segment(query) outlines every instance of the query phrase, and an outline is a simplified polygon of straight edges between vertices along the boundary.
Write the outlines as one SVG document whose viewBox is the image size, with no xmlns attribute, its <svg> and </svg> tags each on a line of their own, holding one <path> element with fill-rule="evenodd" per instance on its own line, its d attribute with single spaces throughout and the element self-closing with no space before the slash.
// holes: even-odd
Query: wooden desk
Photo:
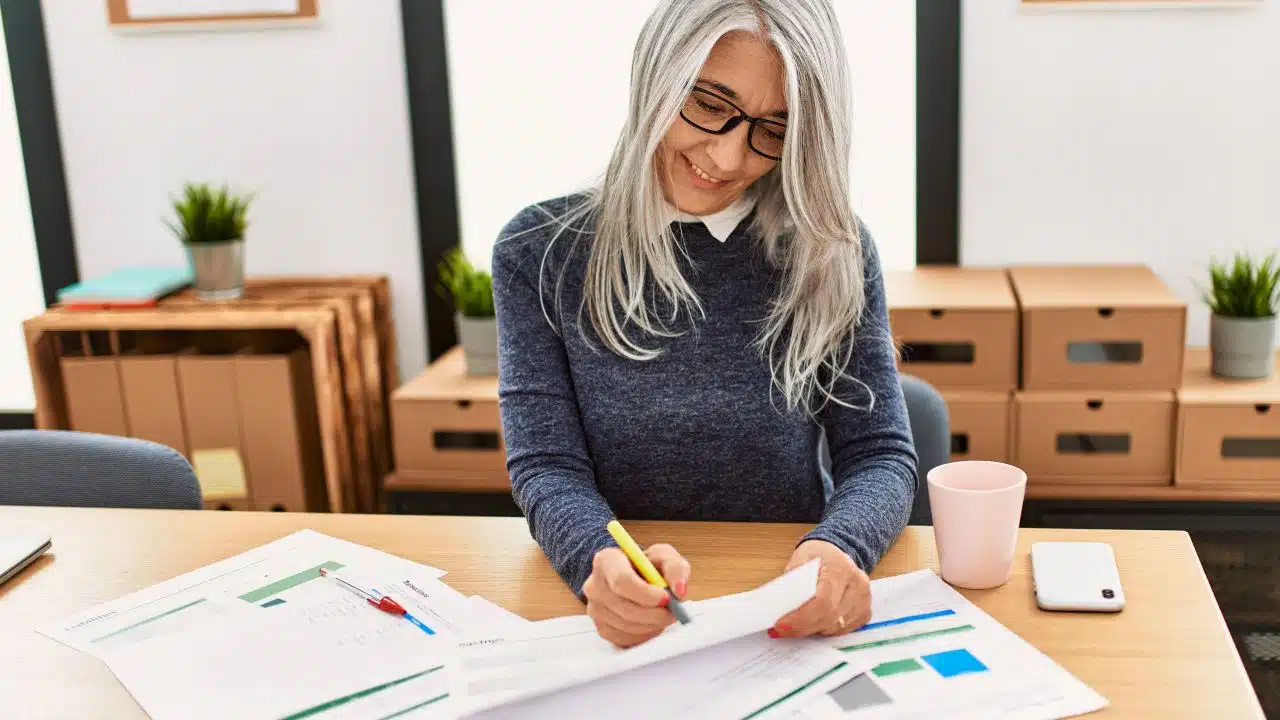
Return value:
<svg viewBox="0 0 1280 720">
<path fill-rule="evenodd" d="M 466 594 L 480 594 L 532 620 L 581 611 L 581 606 L 555 575 L 519 518 L 272 514 L 0 507 L 0 527 L 7 533 L 49 533 L 55 549 L 0 590 L 0 716 L 19 718 L 141 717 L 140 709 L 100 662 L 28 630 L 38 625 L 117 597 L 307 527 L 450 570 L 444 580 Z M 1107 697 L 1113 705 L 1100 715 L 1119 718 L 1261 718 L 1262 714 L 1188 536 L 1182 532 L 1025 530 L 1020 539 L 1014 579 L 1002 589 L 964 593 L 974 602 Z M 635 523 L 627 525 L 642 543 L 669 541 L 681 548 L 694 566 L 689 592 L 697 599 L 747 589 L 776 576 L 805 526 L 692 523 Z M 1110 543 L 1115 548 L 1130 606 L 1116 616 L 1043 613 L 1036 609 L 1030 586 L 1028 546 L 1034 540 L 1086 538 Z M 930 529 L 910 527 L 881 563 L 878 577 L 937 565 Z"/>
</svg>

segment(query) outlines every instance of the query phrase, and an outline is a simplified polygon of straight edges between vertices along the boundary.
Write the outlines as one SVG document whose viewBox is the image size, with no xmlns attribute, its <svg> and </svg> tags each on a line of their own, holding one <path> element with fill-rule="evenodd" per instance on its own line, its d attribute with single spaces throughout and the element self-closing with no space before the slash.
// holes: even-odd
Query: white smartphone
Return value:
<svg viewBox="0 0 1280 720">
<path fill-rule="evenodd" d="M 1035 542 L 1031 548 L 1033 580 L 1038 605 L 1041 609 L 1053 611 L 1118 612 L 1124 608 L 1125 599 L 1114 554 L 1110 545 L 1096 542 Z"/>
</svg>

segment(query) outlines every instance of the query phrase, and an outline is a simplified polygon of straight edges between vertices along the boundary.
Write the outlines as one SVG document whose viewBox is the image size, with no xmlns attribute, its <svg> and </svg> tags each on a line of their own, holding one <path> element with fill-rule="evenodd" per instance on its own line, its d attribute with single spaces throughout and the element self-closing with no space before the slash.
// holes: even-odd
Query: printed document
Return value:
<svg viewBox="0 0 1280 720">
<path fill-rule="evenodd" d="M 861 629 L 829 641 L 847 660 L 869 670 L 851 679 L 837 677 L 827 678 L 801 707 L 778 708 L 763 717 L 793 720 L 841 719 L 860 720 L 899 720 L 933 718 L 1051 720 L 1089 713 L 1107 706 L 1107 700 L 1078 680 L 1059 665 L 975 606 L 929 570 L 872 581 L 873 611 L 871 621 Z"/>
<path fill-rule="evenodd" d="M 533 624 L 522 632 L 505 633 L 503 637 L 479 638 L 458 642 L 457 653 L 446 669 L 451 674 L 451 693 L 463 713 L 474 713 L 530 699 L 647 666 L 753 634 L 763 634 L 779 618 L 808 601 L 817 589 L 818 561 L 814 560 L 755 590 L 705 601 L 686 603 L 694 621 L 687 625 L 673 624 L 659 636 L 636 647 L 622 650 L 600 638 L 590 620 L 584 616 Z"/>
</svg>

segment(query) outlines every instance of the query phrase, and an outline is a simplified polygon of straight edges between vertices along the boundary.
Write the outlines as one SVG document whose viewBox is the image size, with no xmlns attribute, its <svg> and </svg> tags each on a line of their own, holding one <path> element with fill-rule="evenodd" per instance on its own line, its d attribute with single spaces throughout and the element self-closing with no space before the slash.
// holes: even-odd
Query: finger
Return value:
<svg viewBox="0 0 1280 720">
<path fill-rule="evenodd" d="M 645 554 L 654 564 L 675 593 L 678 598 L 684 599 L 691 570 L 690 564 L 675 548 L 668 544 L 655 544 L 647 549 Z"/>
<path fill-rule="evenodd" d="M 777 621 L 774 628 L 778 637 L 806 637 L 817 633 L 824 629 L 838 616 L 836 612 L 843 590 L 842 584 L 830 575 L 820 575 L 814 596 L 806 603 Z"/>
<path fill-rule="evenodd" d="M 835 616 L 831 618 L 829 624 L 819 632 L 826 636 L 836 636 L 845 634 L 860 627 L 865 621 L 860 619 L 859 612 L 861 603 L 859 591 L 852 585 L 848 585 L 845 589 L 835 612 Z"/>
<path fill-rule="evenodd" d="M 627 557 L 620 549 L 610 548 L 598 553 L 595 557 L 595 571 L 598 571 L 612 592 L 640 606 L 654 608 L 662 606 L 667 600 L 667 594 L 664 590 L 648 584 L 636 571 Z"/>
<path fill-rule="evenodd" d="M 621 648 L 629 648 L 644 642 L 647 638 L 643 636 L 630 634 L 600 620 L 596 617 L 592 617 L 593 622 L 599 635 L 604 639 L 614 645 Z"/>
<path fill-rule="evenodd" d="M 670 613 L 659 609 L 644 609 L 633 605 L 629 607 L 636 612 L 630 613 L 625 609 L 619 609 L 606 600 L 593 603 L 595 607 L 590 609 L 599 620 L 627 634 L 643 637 L 650 637 L 659 633 L 675 620 Z M 616 602 L 617 598 L 611 598 Z"/>
<path fill-rule="evenodd" d="M 640 632 L 646 632 L 660 630 L 665 627 L 674 619 L 670 611 L 662 607 L 653 608 L 641 606 L 631 602 L 611 592 L 603 592 L 593 600 L 608 610 L 612 616 L 619 618 L 620 627 L 626 626 Z"/>
</svg>

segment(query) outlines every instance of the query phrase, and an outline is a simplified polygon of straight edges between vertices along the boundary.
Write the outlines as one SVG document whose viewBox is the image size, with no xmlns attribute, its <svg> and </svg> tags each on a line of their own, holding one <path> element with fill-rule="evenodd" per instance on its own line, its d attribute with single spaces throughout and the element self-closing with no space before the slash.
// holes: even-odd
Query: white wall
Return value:
<svg viewBox="0 0 1280 720">
<path fill-rule="evenodd" d="M 0 25 L 0 412 L 11 411 L 30 412 L 35 405 L 21 321 L 44 311 L 43 295 L 24 165 L 17 124 L 5 38 Z"/>
<path fill-rule="evenodd" d="M 81 274 L 88 277 L 128 264 L 176 264 L 184 261 L 180 247 L 162 223 L 169 196 L 185 181 L 207 179 L 258 191 L 247 239 L 247 270 L 251 273 L 385 273 L 391 276 L 402 373 L 415 374 L 425 363 L 425 332 L 399 1 L 322 1 L 320 24 L 302 29 L 123 33 L 108 28 L 102 1 L 42 2 Z"/>
<path fill-rule="evenodd" d="M 547 0 L 514 3 L 509 0 L 445 0 L 446 28 L 463 246 L 474 262 L 487 266 L 492 244 L 504 223 L 526 205 L 577 189 L 602 174 L 626 113 L 630 59 L 635 41 L 656 0 L 605 2 L 594 0 Z M 915 263 L 915 3 L 898 0 L 841 0 L 837 5 L 854 75 L 855 129 L 853 203 L 875 234 L 885 265 L 908 268 Z"/>
<path fill-rule="evenodd" d="M 1235 8 L 1027 11 L 1014 0 L 973 0 L 963 3 L 962 262 L 977 265 L 1034 262 L 1147 262 L 1190 303 L 1189 343 L 1207 343 L 1207 315 L 1192 286 L 1213 253 L 1224 255 L 1238 248 L 1260 250 L 1280 247 L 1280 231 L 1275 212 L 1280 195 L 1280 4 L 1266 1 Z"/>
</svg>

